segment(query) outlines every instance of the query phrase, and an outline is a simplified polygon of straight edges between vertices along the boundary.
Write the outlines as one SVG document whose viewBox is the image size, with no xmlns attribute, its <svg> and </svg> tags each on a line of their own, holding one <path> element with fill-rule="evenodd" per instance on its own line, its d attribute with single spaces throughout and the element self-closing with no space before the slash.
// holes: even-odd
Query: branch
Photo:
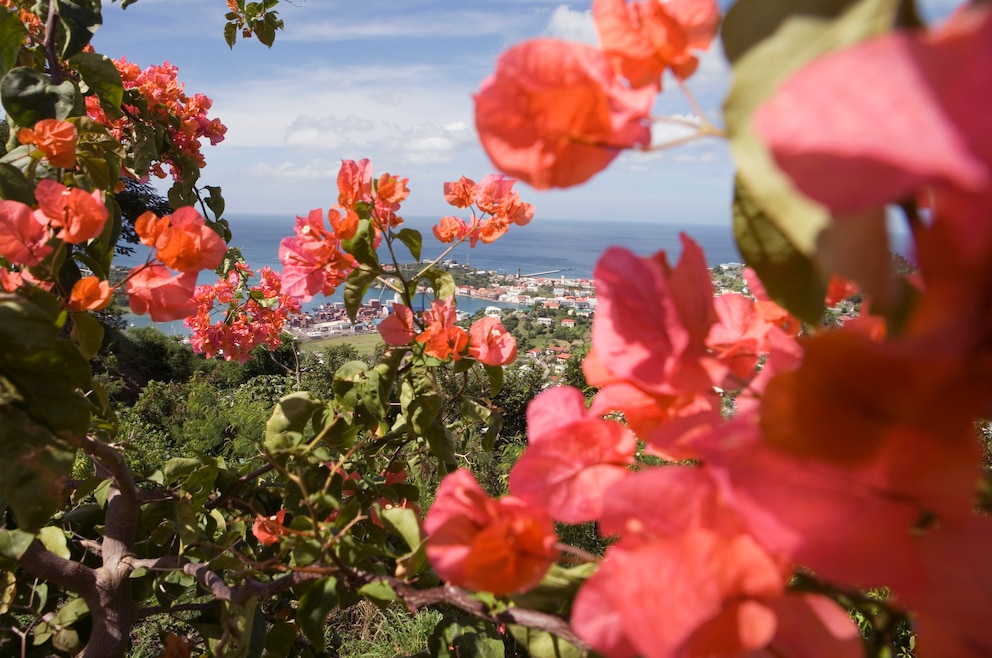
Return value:
<svg viewBox="0 0 992 658">
<path fill-rule="evenodd" d="M 42 580 L 53 582 L 68 590 L 75 592 L 84 596 L 95 588 L 96 579 L 93 569 L 77 562 L 63 558 L 49 551 L 39 540 L 35 539 L 16 562 L 28 573 Z"/>
</svg>

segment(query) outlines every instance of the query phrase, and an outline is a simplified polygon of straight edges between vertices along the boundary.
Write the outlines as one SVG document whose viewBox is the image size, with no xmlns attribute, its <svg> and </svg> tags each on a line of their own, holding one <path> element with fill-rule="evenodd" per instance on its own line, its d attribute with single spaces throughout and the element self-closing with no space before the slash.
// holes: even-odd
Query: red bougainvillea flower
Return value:
<svg viewBox="0 0 992 658">
<path fill-rule="evenodd" d="M 408 307 L 402 304 L 394 304 L 392 308 L 392 314 L 379 323 L 378 330 L 385 342 L 390 345 L 397 346 L 408 345 L 417 333 L 414 323 L 413 311 Z"/>
<path fill-rule="evenodd" d="M 357 162 L 350 160 L 343 160 L 339 172 L 337 180 L 339 191 L 338 204 L 343 207 L 352 208 L 357 202 L 369 199 L 372 192 L 372 165 L 368 159 L 363 159 Z"/>
<path fill-rule="evenodd" d="M 9 200 L 0 200 L 0 255 L 11 264 L 30 266 L 39 265 L 53 248 L 47 244 L 49 237 L 48 218 L 33 213 L 30 207 L 20 202 Z"/>
<path fill-rule="evenodd" d="M 428 535 L 427 556 L 439 576 L 456 585 L 489 592 L 499 595 L 526 590 L 537 584 L 559 556 L 555 547 L 557 539 L 551 519 L 541 508 L 532 506 L 517 498 L 508 495 L 496 500 L 489 498 L 469 471 L 461 468 L 445 477 L 438 489 L 436 499 L 425 519 L 424 526 Z"/>
<path fill-rule="evenodd" d="M 775 615 L 765 601 L 782 596 L 790 569 L 756 543 L 704 469 L 672 467 L 636 473 L 613 486 L 604 504 L 600 525 L 603 535 L 621 535 L 621 540 L 608 549 L 600 568 L 580 590 L 573 607 L 572 624 L 580 636 L 606 655 L 640 655 L 652 657 L 711 655 L 733 655 L 765 646 L 775 634 Z"/>
<path fill-rule="evenodd" d="M 537 39 L 520 44 L 504 52 L 498 60 L 495 73 L 483 81 L 475 100 L 476 126 L 485 150 L 499 169 L 538 188 L 566 187 L 582 183 L 604 168 L 625 149 L 648 144 L 650 140 L 648 117 L 657 90 L 652 87 L 632 91 L 618 80 L 606 55 L 596 48 L 552 39 Z"/>
<path fill-rule="evenodd" d="M 444 300 L 433 299 L 431 309 L 424 312 L 424 320 L 427 325 L 426 329 L 416 337 L 417 342 L 425 344 L 424 352 L 429 355 L 441 360 L 453 359 L 458 360 L 468 347 L 469 339 L 465 330 L 455 324 L 457 320 L 457 314 L 454 300 L 449 298 Z"/>
<path fill-rule="evenodd" d="M 266 517 L 257 517 L 253 524 L 252 533 L 259 543 L 265 546 L 270 546 L 280 541 L 280 537 L 286 534 L 284 527 L 285 510 L 279 510 L 276 514 Z"/>
<path fill-rule="evenodd" d="M 125 288 L 129 298 L 130 306 L 133 312 L 139 315 L 148 314 L 154 322 L 165 322 L 181 319 L 194 314 L 196 310 L 194 294 L 197 272 L 188 272 L 175 274 L 163 265 L 146 266 L 132 270 Z"/>
<path fill-rule="evenodd" d="M 592 9 L 602 48 L 613 60 L 617 69 L 635 88 L 651 85 L 660 89 L 662 72 L 670 67 L 674 74 L 684 79 L 695 71 L 699 61 L 690 51 L 707 49 L 717 31 L 720 20 L 720 10 L 715 0 L 645 0 L 628 3 L 624 0 L 593 0 Z"/>
<path fill-rule="evenodd" d="M 279 258 L 283 266 L 281 278 L 283 293 L 308 301 L 318 294 L 331 295 L 346 278 L 356 264 L 350 255 L 342 251 L 339 238 L 325 227 L 321 209 L 314 209 L 305 217 L 296 217 L 295 236 L 284 238 L 280 243 Z"/>
<path fill-rule="evenodd" d="M 60 229 L 55 237 L 69 243 L 77 244 L 85 242 L 100 235 L 109 215 L 100 191 L 96 190 L 90 194 L 79 188 L 68 188 L 62 184 L 49 179 L 43 179 L 36 187 L 35 196 L 40 208 L 36 212 L 38 219 L 49 222 L 53 228 Z"/>
<path fill-rule="evenodd" d="M 71 291 L 68 306 L 72 311 L 97 311 L 105 309 L 110 303 L 113 291 L 108 282 L 95 276 L 87 276 L 76 282 Z"/>
<path fill-rule="evenodd" d="M 53 167 L 57 167 L 70 169 L 76 166 L 76 147 L 78 136 L 76 128 L 71 122 L 49 119 L 43 119 L 36 122 L 33 129 L 23 128 L 17 133 L 18 140 L 24 144 L 34 144 L 48 160 Z"/>
<path fill-rule="evenodd" d="M 468 351 L 470 356 L 483 364 L 493 366 L 502 366 L 510 364 L 517 358 L 517 347 L 515 339 L 505 328 L 499 318 L 492 316 L 486 316 L 473 323 L 469 331 L 469 344 Z"/>
<path fill-rule="evenodd" d="M 0 287 L 6 292 L 16 292 L 24 283 L 24 278 L 20 272 L 8 270 L 6 267 L 0 267 Z"/>
<path fill-rule="evenodd" d="M 173 269 L 184 272 L 193 272 L 205 269 L 214 269 L 219 265 L 227 251 L 227 245 L 220 235 L 207 226 L 204 219 L 196 209 L 190 206 L 177 209 L 171 216 L 163 217 L 160 222 L 149 223 L 148 228 L 154 231 L 155 239 L 156 256 L 165 265 Z"/>
<path fill-rule="evenodd" d="M 614 485 L 628 475 L 628 465 L 633 463 L 637 442 L 633 434 L 621 424 L 601 418 L 587 411 L 581 391 L 572 387 L 554 387 L 539 394 L 527 408 L 528 445 L 510 473 L 509 486 L 511 493 L 535 505 L 545 507 L 555 520 L 570 523 L 579 523 L 598 519 L 605 499 Z"/>
</svg>

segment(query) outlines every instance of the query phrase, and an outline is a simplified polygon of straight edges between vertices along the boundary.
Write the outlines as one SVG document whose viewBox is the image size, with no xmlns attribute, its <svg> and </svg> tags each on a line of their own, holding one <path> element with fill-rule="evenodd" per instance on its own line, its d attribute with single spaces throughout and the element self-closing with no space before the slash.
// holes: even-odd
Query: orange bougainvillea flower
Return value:
<svg viewBox="0 0 992 658">
<path fill-rule="evenodd" d="M 652 86 L 632 91 L 617 78 L 609 60 L 603 52 L 590 46 L 551 39 L 536 39 L 519 44 L 500 55 L 494 74 L 483 81 L 475 100 L 476 126 L 485 150 L 499 169 L 538 188 L 566 187 L 582 183 L 604 168 L 625 149 L 650 143 L 649 114 L 656 92 Z"/>
<path fill-rule="evenodd" d="M 458 208 L 467 208 L 475 203 L 477 186 L 474 181 L 463 176 L 458 181 L 454 182 L 445 182 L 443 185 L 443 190 L 446 201 L 451 205 Z"/>
<path fill-rule="evenodd" d="M 463 220 L 454 216 L 445 216 L 440 219 L 438 224 L 433 227 L 433 233 L 438 240 L 443 243 L 450 243 L 465 238 L 472 232 L 472 228 Z"/>
<path fill-rule="evenodd" d="M 53 228 L 62 229 L 54 236 L 68 243 L 79 244 L 95 238 L 101 234 L 109 214 L 103 201 L 101 191 L 95 190 L 90 194 L 79 188 L 68 188 L 60 183 L 49 179 L 45 179 L 38 183 L 35 193 L 39 208 L 36 212 L 37 219 L 50 223 Z"/>
<path fill-rule="evenodd" d="M 675 74 L 684 79 L 695 71 L 699 61 L 690 51 L 707 49 L 719 26 L 720 12 L 715 0 L 646 0 L 628 3 L 624 0 L 594 0 L 592 10 L 603 50 L 610 56 L 617 69 L 634 87 L 653 86 L 660 88 L 660 78 L 665 69 L 670 67 Z"/>
<path fill-rule="evenodd" d="M 70 122 L 51 119 L 42 119 L 37 122 L 33 129 L 23 128 L 17 134 L 18 140 L 24 144 L 35 144 L 53 167 L 68 168 L 76 167 L 76 148 L 78 136 L 76 127 Z"/>
<path fill-rule="evenodd" d="M 149 229 L 157 235 L 155 242 L 157 258 L 170 268 L 184 272 L 194 272 L 204 269 L 213 269 L 219 265 L 227 251 L 227 245 L 220 235 L 207 226 L 204 219 L 194 207 L 189 206 L 180 208 L 167 218 L 169 223 L 160 229 L 157 223 L 150 224 Z"/>
<path fill-rule="evenodd" d="M 490 499 L 468 470 L 460 469 L 445 477 L 439 487 L 436 498 L 423 524 L 429 536 L 426 550 L 428 558 L 439 575 L 453 584 L 500 595 L 527 590 L 537 584 L 558 557 L 555 547 L 557 539 L 551 519 L 543 510 L 512 496 L 506 496 L 497 500 Z"/>
<path fill-rule="evenodd" d="M 110 303 L 113 291 L 108 282 L 95 276 L 87 276 L 76 282 L 72 289 L 68 305 L 72 311 L 97 311 L 105 309 Z"/>
<path fill-rule="evenodd" d="M 430 310 L 424 312 L 424 320 L 427 325 L 426 329 L 416 337 L 417 342 L 425 343 L 424 352 L 428 355 L 444 361 L 450 358 L 458 360 L 467 349 L 469 342 L 468 334 L 460 327 L 456 325 L 457 315 L 454 300 L 450 299 L 440 300 L 434 299 Z"/>
<path fill-rule="evenodd" d="M 286 534 L 284 528 L 285 510 L 279 510 L 275 515 L 264 517 L 258 517 L 253 523 L 252 533 L 261 545 L 270 546 L 278 542 L 281 536 Z"/>
</svg>

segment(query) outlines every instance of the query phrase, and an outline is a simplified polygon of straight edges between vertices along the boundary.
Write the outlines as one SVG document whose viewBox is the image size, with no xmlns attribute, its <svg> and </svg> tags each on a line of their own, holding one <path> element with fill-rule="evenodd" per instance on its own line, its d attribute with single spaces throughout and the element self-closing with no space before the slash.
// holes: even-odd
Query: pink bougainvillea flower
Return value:
<svg viewBox="0 0 992 658">
<path fill-rule="evenodd" d="M 416 334 L 413 312 L 410 308 L 402 304 L 394 304 L 392 308 L 392 314 L 379 323 L 378 330 L 385 342 L 390 345 L 397 346 L 403 346 L 409 344 Z"/>
<path fill-rule="evenodd" d="M 280 541 L 281 536 L 285 535 L 284 522 L 286 510 L 279 510 L 276 514 L 266 517 L 257 517 L 253 524 L 252 533 L 259 543 L 265 546 L 270 546 Z"/>
<path fill-rule="evenodd" d="M 477 186 L 474 181 L 463 176 L 457 182 L 444 182 L 443 187 L 444 197 L 449 204 L 458 208 L 467 208 L 475 203 Z"/>
<path fill-rule="evenodd" d="M 108 306 L 112 298 L 113 290 L 106 280 L 102 280 L 95 276 L 87 276 L 76 282 L 71 291 L 68 306 L 72 311 L 97 311 L 102 310 Z"/>
<path fill-rule="evenodd" d="M 791 337 L 773 322 L 769 322 L 758 310 L 755 300 L 738 294 L 729 293 L 714 297 L 714 305 L 718 320 L 710 328 L 706 341 L 707 346 L 713 351 L 717 359 L 728 371 L 728 377 L 720 386 L 729 389 L 739 389 L 747 385 L 756 374 L 759 360 L 770 352 L 775 344 L 791 341 Z"/>
<path fill-rule="evenodd" d="M 427 556 L 439 576 L 454 584 L 499 595 L 526 590 L 536 585 L 559 556 L 555 547 L 557 540 L 551 518 L 541 509 L 512 496 L 492 500 L 483 490 L 469 471 L 461 468 L 445 477 L 438 489 L 436 498 L 423 524 L 428 535 Z"/>
<path fill-rule="evenodd" d="M 175 274 L 163 265 L 153 265 L 152 266 L 136 268 L 128 278 L 126 289 L 132 311 L 139 315 L 148 314 L 154 322 L 165 322 L 181 319 L 194 314 L 197 310 L 194 295 L 197 272 L 188 272 Z"/>
<path fill-rule="evenodd" d="M 0 288 L 6 292 L 16 292 L 25 283 L 24 278 L 20 272 L 8 270 L 6 267 L 0 267 Z"/>
<path fill-rule="evenodd" d="M 450 358 L 458 360 L 467 349 L 469 342 L 469 338 L 465 330 L 455 324 L 457 316 L 454 300 L 449 298 L 444 300 L 434 299 L 430 310 L 424 312 L 424 320 L 428 327 L 416 337 L 417 342 L 424 343 L 424 353 L 444 361 Z"/>
<path fill-rule="evenodd" d="M 614 485 L 628 475 L 628 466 L 633 463 L 637 442 L 633 434 L 621 424 L 601 418 L 587 411 L 581 390 L 570 387 L 554 387 L 539 394 L 527 408 L 528 446 L 510 472 L 509 485 L 511 493 L 535 505 L 544 506 L 555 520 L 570 523 L 579 523 L 598 519 L 605 499 Z"/>
<path fill-rule="evenodd" d="M 204 219 L 192 205 L 177 209 L 171 216 L 162 219 L 169 222 L 163 226 L 156 224 L 155 229 L 158 233 L 154 244 L 157 257 L 162 263 L 173 269 L 185 272 L 193 272 L 205 269 L 214 269 L 219 265 L 227 251 L 227 246 L 222 237 L 206 225 Z"/>
<path fill-rule="evenodd" d="M 495 73 L 483 81 L 475 100 L 476 126 L 485 150 L 499 169 L 538 188 L 566 187 L 582 183 L 604 168 L 625 149 L 650 143 L 649 114 L 657 90 L 651 86 L 632 91 L 618 80 L 606 55 L 596 48 L 552 39 L 537 39 L 520 44 L 504 52 L 498 60 Z"/>
<path fill-rule="evenodd" d="M 0 200 L 0 255 L 11 264 L 30 266 L 39 265 L 52 250 L 49 244 L 48 217 L 39 217 L 25 204 L 11 200 Z"/>
<path fill-rule="evenodd" d="M 517 347 L 515 339 L 505 328 L 499 318 L 492 316 L 486 316 L 473 323 L 469 331 L 469 344 L 468 351 L 470 356 L 483 364 L 493 366 L 502 366 L 510 364 L 517 358 Z"/>
<path fill-rule="evenodd" d="M 930 32 L 894 32 L 820 58 L 791 77 L 754 116 L 754 127 L 767 143 L 779 164 L 805 194 L 839 212 L 852 213 L 905 197 L 926 184 L 942 183 L 962 191 L 989 193 L 992 188 L 992 137 L 983 118 L 992 107 L 992 68 L 987 65 L 992 53 L 992 10 L 985 5 L 956 12 L 944 26 Z M 879 116 L 888 116 L 892 120 L 878 121 Z M 872 89 L 870 95 L 854 91 Z"/>
<path fill-rule="evenodd" d="M 629 3 L 625 0 L 593 0 L 592 11 L 602 48 L 613 60 L 617 69 L 635 88 L 650 85 L 661 88 L 660 78 L 666 68 L 671 68 L 674 74 L 684 79 L 694 72 L 699 60 L 690 52 L 708 48 L 717 31 L 720 21 L 720 10 L 715 0 L 643 0 Z"/>
<path fill-rule="evenodd" d="M 23 128 L 17 134 L 18 140 L 24 144 L 34 144 L 48 160 L 51 166 L 70 169 L 76 166 L 76 147 L 78 136 L 76 127 L 71 122 L 51 119 L 38 120 L 33 129 Z"/>
<path fill-rule="evenodd" d="M 90 194 L 79 188 L 68 188 L 62 184 L 49 179 L 44 179 L 38 183 L 34 194 L 40 207 L 36 212 L 39 220 L 49 222 L 53 228 L 60 229 L 55 237 L 74 244 L 82 243 L 99 236 L 102 232 L 109 214 L 103 201 L 101 191 L 95 190 Z"/>
<path fill-rule="evenodd" d="M 305 217 L 296 217 L 295 236 L 284 238 L 280 243 L 279 258 L 283 266 L 281 278 L 283 293 L 307 301 L 317 294 L 331 295 L 340 284 L 344 282 L 356 264 L 350 255 L 342 251 L 339 238 L 325 227 L 322 210 L 314 209 Z"/>
<path fill-rule="evenodd" d="M 605 502 L 600 523 L 603 535 L 620 535 L 620 540 L 609 548 L 599 569 L 581 588 L 573 606 L 572 623 L 578 634 L 604 655 L 641 655 L 652 658 L 705 655 L 733 655 L 765 647 L 776 634 L 776 613 L 768 603 L 783 596 L 790 566 L 758 544 L 705 468 L 672 467 L 635 473 L 613 486 Z"/>
<path fill-rule="evenodd" d="M 368 159 L 363 159 L 357 162 L 350 160 L 343 160 L 339 172 L 337 180 L 339 191 L 338 204 L 345 208 L 353 208 L 356 203 L 370 198 L 372 191 L 372 165 Z"/>
</svg>

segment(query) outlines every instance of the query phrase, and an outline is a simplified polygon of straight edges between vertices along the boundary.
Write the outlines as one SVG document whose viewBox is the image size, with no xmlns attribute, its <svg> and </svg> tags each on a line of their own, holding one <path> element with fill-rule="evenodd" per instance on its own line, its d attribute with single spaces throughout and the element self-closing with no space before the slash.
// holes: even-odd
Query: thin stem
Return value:
<svg viewBox="0 0 992 658">
<path fill-rule="evenodd" d="M 701 130 L 708 133 L 711 130 L 717 130 L 709 119 L 708 116 L 695 97 L 687 87 L 684 82 L 679 76 L 675 76 L 678 85 L 695 113 L 699 116 L 702 123 Z"/>
<path fill-rule="evenodd" d="M 554 546 L 559 551 L 579 558 L 586 562 L 596 564 L 602 559 L 582 549 L 563 543 L 558 543 Z"/>
</svg>

